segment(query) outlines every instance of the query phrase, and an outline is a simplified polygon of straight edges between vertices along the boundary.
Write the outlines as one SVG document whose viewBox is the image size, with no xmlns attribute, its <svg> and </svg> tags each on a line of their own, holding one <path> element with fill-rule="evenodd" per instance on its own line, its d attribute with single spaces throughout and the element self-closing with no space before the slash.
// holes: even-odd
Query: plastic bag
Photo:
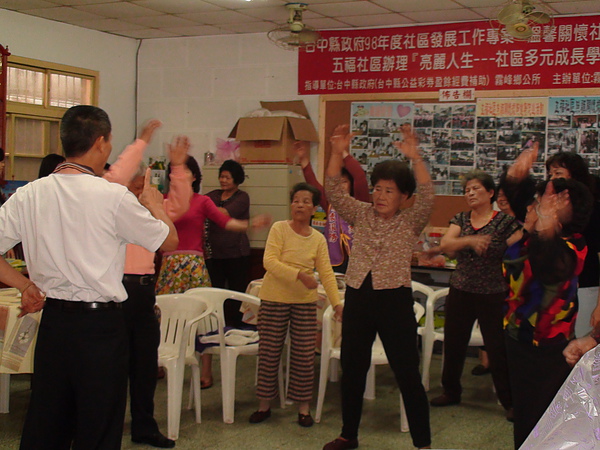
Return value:
<svg viewBox="0 0 600 450">
<path fill-rule="evenodd" d="M 238 161 L 240 155 L 239 151 L 240 143 L 234 140 L 225 140 L 218 138 L 217 139 L 216 162 L 220 164 L 227 160 L 233 160 Z"/>
<path fill-rule="evenodd" d="M 544 414 L 523 444 L 519 449 L 552 450 L 579 449 L 577 450 L 600 448 L 600 345 L 585 354 L 576 365 Z"/>
</svg>

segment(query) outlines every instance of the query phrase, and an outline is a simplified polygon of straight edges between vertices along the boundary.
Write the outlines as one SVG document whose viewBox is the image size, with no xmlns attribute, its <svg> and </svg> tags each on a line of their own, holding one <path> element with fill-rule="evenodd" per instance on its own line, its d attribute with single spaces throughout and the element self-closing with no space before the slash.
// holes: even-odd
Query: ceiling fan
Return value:
<svg viewBox="0 0 600 450">
<path fill-rule="evenodd" d="M 517 40 L 528 41 L 533 35 L 533 27 L 537 26 L 550 24 L 553 20 L 552 16 L 547 12 L 543 10 L 541 5 L 534 0 L 511 0 L 508 4 L 503 7 L 498 13 L 495 19 L 491 21 L 493 25 L 498 28 L 503 29 L 506 34 Z"/>
<path fill-rule="evenodd" d="M 294 50 L 303 48 L 318 41 L 321 36 L 318 31 L 306 25 L 302 21 L 302 13 L 307 9 L 308 5 L 304 3 L 288 3 L 284 6 L 289 10 L 289 16 L 287 24 L 278 27 L 268 32 L 267 37 L 278 46 L 287 50 Z"/>
</svg>

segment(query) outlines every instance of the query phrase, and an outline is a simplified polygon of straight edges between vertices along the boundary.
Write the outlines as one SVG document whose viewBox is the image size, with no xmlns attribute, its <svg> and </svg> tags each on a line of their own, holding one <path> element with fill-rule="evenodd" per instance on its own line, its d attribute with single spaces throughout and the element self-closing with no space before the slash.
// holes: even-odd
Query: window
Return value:
<svg viewBox="0 0 600 450">
<path fill-rule="evenodd" d="M 60 120 L 66 109 L 73 106 L 83 104 L 97 105 L 98 72 L 79 68 L 11 56 L 8 61 L 7 84 L 7 142 L 6 179 L 29 180 L 36 179 L 41 159 L 49 153 L 62 153 L 59 136 Z"/>
<path fill-rule="evenodd" d="M 75 76 L 53 73 L 50 75 L 49 98 L 50 105 L 59 107 L 68 108 L 81 104 L 91 104 L 91 89 L 92 83 L 90 79 Z"/>
<path fill-rule="evenodd" d="M 38 105 L 43 105 L 44 89 L 44 73 L 40 71 L 32 70 L 16 67 L 8 67 L 7 75 L 7 100 L 17 102 Z"/>
</svg>

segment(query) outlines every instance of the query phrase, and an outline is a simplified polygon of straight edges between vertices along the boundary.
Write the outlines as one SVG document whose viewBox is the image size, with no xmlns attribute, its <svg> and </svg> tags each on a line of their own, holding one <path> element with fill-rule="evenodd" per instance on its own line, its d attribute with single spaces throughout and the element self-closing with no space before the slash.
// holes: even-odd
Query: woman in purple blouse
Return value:
<svg viewBox="0 0 600 450">
<path fill-rule="evenodd" d="M 238 233 L 225 230 L 212 221 L 207 219 L 205 223 L 206 234 L 204 255 L 212 286 L 219 288 L 227 288 L 234 291 L 244 292 L 248 283 L 248 273 L 250 249 L 247 233 Z M 249 220 L 250 199 L 247 193 L 239 189 L 239 185 L 244 182 L 245 176 L 243 167 L 237 162 L 233 160 L 226 160 L 219 169 L 219 181 L 221 188 L 209 192 L 206 196 L 210 198 L 222 213 L 232 218 L 242 220 Z M 239 328 L 243 325 L 239 302 L 234 300 L 226 300 L 223 306 L 226 325 Z M 212 386 L 212 355 L 202 355 L 202 361 L 201 388 L 207 388 Z"/>
</svg>

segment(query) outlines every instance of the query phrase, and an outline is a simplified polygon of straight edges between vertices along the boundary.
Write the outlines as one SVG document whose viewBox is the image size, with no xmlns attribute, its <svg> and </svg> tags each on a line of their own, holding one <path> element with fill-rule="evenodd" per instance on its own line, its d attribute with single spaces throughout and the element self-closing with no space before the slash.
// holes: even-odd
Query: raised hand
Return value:
<svg viewBox="0 0 600 450">
<path fill-rule="evenodd" d="M 350 144 L 353 135 L 350 131 L 349 123 L 336 126 L 334 130 L 332 135 L 330 138 L 330 142 L 332 149 L 332 154 L 340 155 L 343 157 L 347 156 L 349 152 Z"/>
<path fill-rule="evenodd" d="M 402 124 L 401 130 L 403 137 L 403 142 L 396 141 L 392 144 L 408 159 L 412 161 L 413 160 L 417 160 L 421 158 L 418 146 L 419 141 L 410 124 Z"/>
<path fill-rule="evenodd" d="M 306 167 L 310 161 L 310 143 L 307 141 L 296 141 L 293 145 L 293 149 L 297 156 L 300 164 L 302 168 Z"/>
<path fill-rule="evenodd" d="M 524 179 L 530 172 L 534 162 L 537 161 L 538 154 L 539 150 L 539 142 L 535 141 L 531 148 L 526 149 L 519 155 L 515 161 L 510 167 L 506 176 L 520 180 Z"/>
<path fill-rule="evenodd" d="M 158 120 L 154 119 L 147 122 L 144 126 L 142 130 L 139 138 L 149 144 L 155 131 L 163 124 Z"/>
<path fill-rule="evenodd" d="M 544 194 L 539 200 L 535 208 L 535 212 L 529 212 L 526 221 L 526 225 L 530 228 L 532 223 L 539 235 L 544 238 L 549 239 L 559 233 L 562 226 L 560 222 L 559 215 L 560 211 L 567 207 L 570 202 L 568 190 L 564 190 L 557 194 L 554 189 L 554 184 L 548 181 Z"/>
<path fill-rule="evenodd" d="M 169 160 L 172 165 L 182 165 L 186 163 L 191 144 L 187 136 L 176 136 L 173 140 L 168 149 L 169 156 Z"/>
<path fill-rule="evenodd" d="M 538 205 L 536 207 L 536 211 L 538 219 L 547 219 L 558 220 L 557 215 L 558 211 L 568 205 L 570 200 L 568 190 L 564 190 L 557 194 L 554 189 L 554 185 L 552 182 L 548 182 L 543 195 L 538 201 Z"/>
</svg>

